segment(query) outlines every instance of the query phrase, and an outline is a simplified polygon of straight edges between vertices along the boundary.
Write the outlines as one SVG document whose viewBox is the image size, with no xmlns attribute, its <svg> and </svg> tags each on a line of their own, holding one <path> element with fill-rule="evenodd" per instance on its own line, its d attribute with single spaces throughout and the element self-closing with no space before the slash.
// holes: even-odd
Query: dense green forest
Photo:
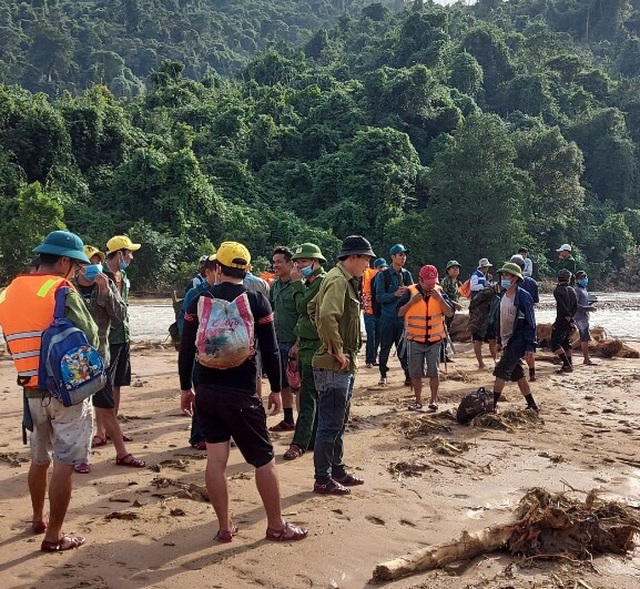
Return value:
<svg viewBox="0 0 640 589">
<path fill-rule="evenodd" d="M 124 232 L 144 243 L 131 270 L 137 288 L 166 290 L 194 269 L 190 262 L 224 238 L 243 240 L 263 262 L 274 244 L 314 240 L 333 256 L 343 236 L 356 232 L 368 236 L 380 254 L 398 240 L 411 247 L 413 264 L 459 258 L 468 274 L 482 255 L 499 262 L 521 245 L 527 245 L 543 276 L 550 273 L 556 246 L 571 241 L 580 263 L 596 279 L 637 287 L 640 232 L 640 0 L 481 0 L 471 6 L 460 3 L 445 7 L 426 1 L 369 3 L 344 0 L 119 0 L 2 2 L 0 17 L 0 283 L 22 269 L 34 245 L 50 230 L 64 225 L 100 247 L 113 233 Z"/>
</svg>

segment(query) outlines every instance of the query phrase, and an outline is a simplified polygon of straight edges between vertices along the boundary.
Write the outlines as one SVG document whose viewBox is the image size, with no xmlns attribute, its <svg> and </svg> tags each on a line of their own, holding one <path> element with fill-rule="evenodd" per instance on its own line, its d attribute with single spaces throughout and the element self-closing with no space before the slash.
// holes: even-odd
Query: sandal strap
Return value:
<svg viewBox="0 0 640 589">
<path fill-rule="evenodd" d="M 272 541 L 296 541 L 305 538 L 308 534 L 308 530 L 291 524 L 285 521 L 284 529 L 278 530 L 271 528 L 267 528 L 266 534 L 266 538 Z"/>
</svg>

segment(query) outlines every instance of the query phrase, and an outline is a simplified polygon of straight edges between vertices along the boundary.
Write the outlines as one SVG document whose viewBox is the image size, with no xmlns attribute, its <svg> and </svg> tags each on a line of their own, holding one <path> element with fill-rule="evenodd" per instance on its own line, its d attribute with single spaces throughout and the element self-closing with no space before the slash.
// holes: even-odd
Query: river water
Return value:
<svg viewBox="0 0 640 589">
<path fill-rule="evenodd" d="M 616 292 L 612 293 L 589 293 L 597 298 L 598 311 L 591 314 L 591 325 L 604 327 L 610 336 L 632 341 L 640 341 L 640 293 Z M 163 300 L 159 299 L 150 300 L 132 300 L 130 306 L 131 328 L 132 337 L 133 341 L 150 340 L 163 340 L 168 337 L 167 327 L 175 320 L 170 299 Z M 552 295 L 543 295 L 536 311 L 537 320 L 541 323 L 552 323 L 555 316 L 555 303 Z"/>
</svg>

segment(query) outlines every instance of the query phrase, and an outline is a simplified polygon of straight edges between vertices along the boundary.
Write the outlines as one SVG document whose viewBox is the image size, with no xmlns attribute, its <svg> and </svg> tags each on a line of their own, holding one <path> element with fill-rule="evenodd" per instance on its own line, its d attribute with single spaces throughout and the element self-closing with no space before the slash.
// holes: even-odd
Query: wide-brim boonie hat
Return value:
<svg viewBox="0 0 640 589">
<path fill-rule="evenodd" d="M 376 257 L 375 253 L 372 251 L 372 247 L 369 241 L 362 236 L 356 235 L 350 235 L 343 242 L 341 251 L 338 256 L 339 259 L 353 255 L 363 255 L 371 257 Z"/>
<path fill-rule="evenodd" d="M 326 259 L 323 255 L 319 247 L 312 243 L 303 243 L 295 248 L 292 258 L 293 260 L 302 259 L 318 259 L 321 263 L 325 263 Z"/>
<path fill-rule="evenodd" d="M 450 269 L 452 267 L 456 267 L 461 268 L 461 264 L 456 260 L 451 260 L 447 263 L 446 268 L 446 270 Z"/>
<path fill-rule="evenodd" d="M 89 264 L 90 262 L 84 251 L 84 245 L 80 237 L 73 233 L 66 231 L 58 230 L 48 234 L 42 243 L 33 250 L 33 253 L 40 254 L 47 254 L 67 257 L 84 263 Z"/>
<path fill-rule="evenodd" d="M 489 262 L 488 258 L 481 258 L 478 263 L 478 268 L 488 267 L 492 267 L 494 265 Z"/>
<path fill-rule="evenodd" d="M 523 280 L 522 270 L 518 264 L 511 262 L 505 262 L 502 266 L 497 272 L 500 274 L 507 273 L 516 276 L 519 280 Z"/>
</svg>

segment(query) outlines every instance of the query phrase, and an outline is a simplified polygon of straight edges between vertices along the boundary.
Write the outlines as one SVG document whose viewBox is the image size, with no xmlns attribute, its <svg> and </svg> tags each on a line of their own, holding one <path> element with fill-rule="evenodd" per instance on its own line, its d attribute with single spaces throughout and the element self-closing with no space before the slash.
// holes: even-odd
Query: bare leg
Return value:
<svg viewBox="0 0 640 589">
<path fill-rule="evenodd" d="M 421 399 L 422 392 L 422 377 L 411 378 L 413 392 L 414 392 L 416 402 L 422 404 L 422 397 Z"/>
<path fill-rule="evenodd" d="M 205 474 L 205 481 L 210 499 L 218 520 L 220 530 L 232 531 L 232 525 L 229 514 L 229 500 L 226 473 L 226 468 L 229 456 L 230 448 L 230 441 L 212 444 L 207 443 L 207 462 Z"/>
<path fill-rule="evenodd" d="M 48 527 L 45 534 L 45 541 L 58 542 L 62 536 L 62 528 L 71 497 L 72 491 L 72 477 L 74 469 L 73 465 L 64 464 L 54 461 L 51 478 L 49 486 L 49 494 L 50 514 Z"/>
<path fill-rule="evenodd" d="M 429 381 L 430 387 L 430 395 L 431 393 L 430 402 L 432 404 L 437 404 L 438 398 L 439 383 L 440 381 L 438 376 L 430 377 Z"/>
<path fill-rule="evenodd" d="M 494 338 L 493 340 L 489 340 L 489 348 L 491 356 L 494 362 L 498 361 L 497 360 L 497 342 Z"/>
<path fill-rule="evenodd" d="M 105 434 L 110 437 L 116 451 L 117 458 L 123 458 L 129 454 L 124 443 L 121 429 L 117 420 L 115 410 L 113 409 L 99 408 L 95 407 L 96 421 L 103 424 L 103 434 L 97 433 L 103 438 Z"/>
<path fill-rule="evenodd" d="M 482 358 L 482 341 L 476 340 L 473 341 L 473 346 L 475 355 L 478 362 L 478 367 L 481 369 L 486 367 Z"/>
<path fill-rule="evenodd" d="M 267 524 L 269 528 L 276 529 L 282 529 L 285 523 L 282 517 L 281 508 L 279 483 L 274 459 L 267 464 L 255 469 L 255 479 L 256 485 L 264 506 L 267 518 Z"/>
<path fill-rule="evenodd" d="M 33 522 L 39 522 L 44 521 L 44 506 L 47 482 L 47 473 L 50 463 L 39 465 L 31 462 L 28 477 L 28 485 L 30 493 L 33 514 L 32 519 Z"/>
<path fill-rule="evenodd" d="M 114 439 L 111 433 L 107 432 L 104 421 L 103 417 L 102 410 L 96 407 L 95 410 L 95 415 L 96 433 L 95 435 L 103 439 L 106 439 L 107 434 Z"/>
<path fill-rule="evenodd" d="M 113 386 L 112 388 L 114 403 L 114 407 L 116 417 L 119 413 L 120 399 L 120 391 L 121 387 L 119 386 Z"/>
<path fill-rule="evenodd" d="M 589 346 L 588 341 L 581 341 L 581 351 L 583 355 L 584 360 L 583 361 L 584 364 L 588 364 L 591 362 L 589 354 Z"/>
</svg>

